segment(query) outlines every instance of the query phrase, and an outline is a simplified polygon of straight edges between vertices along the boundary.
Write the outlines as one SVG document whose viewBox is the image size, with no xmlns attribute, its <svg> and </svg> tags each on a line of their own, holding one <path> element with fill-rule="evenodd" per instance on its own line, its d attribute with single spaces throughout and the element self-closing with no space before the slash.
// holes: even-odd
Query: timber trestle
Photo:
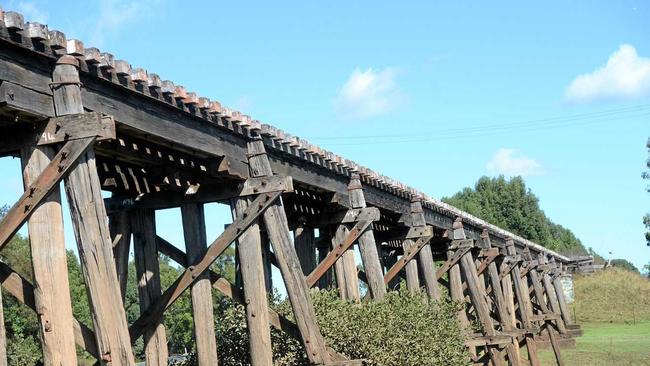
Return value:
<svg viewBox="0 0 650 366">
<path fill-rule="evenodd" d="M 568 259 L 373 171 L 210 100 L 102 52 L 37 23 L 25 23 L 20 13 L 0 11 L 0 156 L 20 157 L 25 191 L 0 222 L 0 250 L 24 224 L 28 224 L 34 283 L 0 261 L 0 283 L 12 295 L 37 313 L 45 365 L 77 365 L 75 346 L 86 350 L 102 365 L 135 365 L 132 344 L 142 336 L 147 365 L 167 365 L 167 334 L 162 322 L 166 310 L 187 290 L 191 293 L 196 349 L 199 365 L 217 365 L 218 356 L 213 325 L 221 315 L 213 313 L 212 294 L 213 289 L 245 306 L 252 365 L 272 366 L 270 326 L 301 341 L 313 365 L 360 365 L 364 360 L 351 360 L 329 348 L 319 329 L 310 294 L 312 288 L 337 288 L 342 299 L 354 302 L 381 300 L 404 279 L 408 291 L 425 293 L 432 301 L 448 296 L 459 304 L 458 315 L 473 364 L 522 365 L 523 346 L 531 365 L 539 365 L 537 346 L 549 344 L 562 366 L 560 345 L 571 341 L 573 325 L 559 278 Z M 60 184 L 64 185 L 91 310 L 93 330 L 73 319 L 64 242 Z M 185 252 L 158 235 L 155 223 L 155 210 L 180 207 Z M 271 284 L 270 266 L 278 267 L 294 316 L 292 321 L 271 309 L 267 301 Z M 228 204 L 234 221 L 216 238 L 206 238 L 205 203 Z M 128 325 L 124 305 L 130 249 L 134 251 L 140 310 L 139 318 Z M 237 283 L 233 284 L 209 269 L 211 264 L 231 245 L 236 245 Z M 161 286 L 158 255 L 164 254 L 184 269 L 182 273 L 168 289 Z M 354 252 L 358 251 L 364 270 L 358 270 Z M 359 281 L 367 283 L 367 293 L 361 293 Z"/>
</svg>

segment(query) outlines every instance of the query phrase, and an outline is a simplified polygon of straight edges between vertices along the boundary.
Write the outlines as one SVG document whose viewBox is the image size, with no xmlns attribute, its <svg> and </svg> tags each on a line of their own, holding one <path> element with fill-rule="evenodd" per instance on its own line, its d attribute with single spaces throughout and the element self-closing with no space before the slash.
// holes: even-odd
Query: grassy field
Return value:
<svg viewBox="0 0 650 366">
<path fill-rule="evenodd" d="M 576 347 L 572 349 L 563 349 L 562 354 L 566 365 L 577 366 L 635 366 L 650 365 L 650 322 L 634 324 L 617 324 L 599 323 L 581 324 L 585 335 L 576 339 Z M 555 365 L 555 360 L 552 351 L 540 351 L 540 356 L 543 365 Z"/>
</svg>

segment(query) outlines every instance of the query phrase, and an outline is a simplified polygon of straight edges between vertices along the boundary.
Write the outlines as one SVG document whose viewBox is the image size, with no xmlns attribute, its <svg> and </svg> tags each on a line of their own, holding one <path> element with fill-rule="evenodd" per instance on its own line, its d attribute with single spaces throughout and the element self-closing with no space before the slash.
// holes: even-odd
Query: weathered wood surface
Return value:
<svg viewBox="0 0 650 366">
<path fill-rule="evenodd" d="M 134 254 L 139 302 L 141 313 L 147 310 L 161 295 L 162 289 L 161 285 L 158 255 L 156 243 L 155 215 L 153 210 L 145 209 L 140 209 L 131 212 L 131 221 L 134 240 Z M 166 366 L 168 355 L 166 331 L 161 319 L 158 323 L 151 324 L 144 332 L 144 352 L 147 365 L 158 366 Z"/>
<path fill-rule="evenodd" d="M 211 289 L 210 275 L 206 272 L 200 275 L 191 287 L 192 310 L 198 366 L 218 365 L 216 338 L 214 327 L 214 312 Z M 181 206 L 185 244 L 187 255 L 187 262 L 193 264 L 203 256 L 207 248 L 206 229 L 204 209 L 203 204 L 189 203 Z"/>
<path fill-rule="evenodd" d="M 2 294 L 0 291 L 0 366 L 7 366 L 7 340 L 5 323 L 3 305 Z"/>
<path fill-rule="evenodd" d="M 0 262 L 0 282 L 3 288 L 21 303 L 25 305 L 36 312 L 37 309 L 35 301 L 34 288 L 30 282 L 14 271 L 6 263 Z M 96 346 L 95 336 L 92 330 L 87 327 L 74 318 L 72 318 L 72 325 L 75 343 L 82 349 L 86 350 L 90 354 L 99 360 L 98 350 Z"/>
<path fill-rule="evenodd" d="M 72 324 L 72 308 L 70 295 L 65 244 L 63 228 L 60 190 L 57 185 L 32 214 L 29 219 L 28 227 L 34 283 L 34 295 L 40 329 L 40 334 L 43 359 L 43 364 L 47 366 L 65 364 L 76 365 L 77 361 Z M 37 181 L 39 176 L 48 166 L 56 154 L 53 147 L 41 147 L 29 146 L 22 150 L 23 179 L 26 192 Z"/>
<path fill-rule="evenodd" d="M 370 226 L 361 234 L 358 240 L 360 254 L 365 271 L 366 277 L 366 281 L 371 298 L 377 300 L 383 300 L 386 294 L 386 286 L 383 280 L 383 272 L 382 267 L 373 233 L 372 226 Z M 366 208 L 366 202 L 363 189 L 359 175 L 353 173 L 348 186 L 350 205 L 353 209 Z M 378 221 L 380 217 L 376 217 L 374 221 Z"/>
<path fill-rule="evenodd" d="M 316 268 L 317 262 L 317 257 L 316 243 L 314 235 L 314 228 L 307 226 L 303 223 L 299 223 L 294 232 L 294 246 L 304 275 L 307 276 Z"/>
<path fill-rule="evenodd" d="M 240 237 L 237 242 L 237 254 L 240 273 L 244 290 L 247 327 L 249 338 L 249 350 L 251 358 L 251 364 L 255 366 L 272 366 L 271 336 L 269 326 L 267 294 L 265 284 L 265 277 L 262 253 L 262 245 L 259 226 L 255 221 Z M 248 197 L 231 200 L 233 219 L 242 216 L 250 201 Z"/>
<path fill-rule="evenodd" d="M 186 269 L 173 284 L 165 290 L 161 297 L 150 306 L 129 328 L 132 343 L 140 337 L 145 329 L 152 324 L 159 322 L 165 310 L 175 302 L 181 295 L 194 281 L 200 274 L 207 270 L 212 263 L 217 259 L 230 244 L 236 240 L 256 221 L 258 217 L 274 203 L 280 196 L 281 192 L 261 194 L 251 203 L 243 214 L 229 226 L 225 229 L 223 233 L 209 246 L 201 260 Z"/>
<path fill-rule="evenodd" d="M 406 263 L 404 269 L 405 267 L 407 289 L 412 293 L 416 293 L 420 291 L 420 283 L 418 271 L 418 266 L 417 259 L 413 258 Z M 404 240 L 403 247 L 405 255 L 411 251 L 415 249 L 415 243 L 411 240 Z"/>
<path fill-rule="evenodd" d="M 122 305 L 120 290 L 114 263 L 110 234 L 101 192 L 101 186 L 95 164 L 95 158 L 93 150 L 88 150 L 78 160 L 77 164 L 65 180 L 65 188 L 72 215 L 72 221 L 89 298 L 97 345 L 99 349 L 101 363 L 115 366 L 134 365 L 135 361 L 130 345 L 125 311 Z M 78 81 L 78 71 L 75 58 L 63 56 L 57 63 L 52 78 L 55 83 L 65 82 L 54 89 L 54 103 L 58 116 L 84 113 Z M 73 141 L 68 143 L 83 142 L 94 138 L 88 138 Z"/>
<path fill-rule="evenodd" d="M 324 364 L 332 362 L 332 358 L 328 352 L 316 320 L 314 309 L 309 293 L 309 288 L 301 270 L 299 262 L 289 235 L 289 230 L 285 211 L 281 202 L 275 202 L 263 214 L 264 223 L 280 267 L 280 271 L 284 280 L 289 300 L 299 329 L 302 336 L 303 344 L 310 362 L 318 364 Z M 252 176 L 270 176 L 274 174 L 265 152 L 262 140 L 253 140 L 248 143 L 249 162 Z"/>
<path fill-rule="evenodd" d="M 115 265 L 121 292 L 123 303 L 125 298 L 128 278 L 128 269 L 131 238 L 131 225 L 129 221 L 129 214 L 125 211 L 120 211 L 109 215 L 109 226 L 113 243 L 113 252 L 115 260 Z"/>
</svg>

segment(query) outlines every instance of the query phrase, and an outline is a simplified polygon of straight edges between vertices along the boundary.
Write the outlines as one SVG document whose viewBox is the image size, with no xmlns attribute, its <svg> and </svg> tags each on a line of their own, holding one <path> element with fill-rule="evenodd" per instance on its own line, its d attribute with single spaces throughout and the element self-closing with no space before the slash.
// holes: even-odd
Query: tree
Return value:
<svg viewBox="0 0 650 366">
<path fill-rule="evenodd" d="M 647 213 L 643 218 L 643 224 L 647 230 L 645 234 L 645 239 L 647 244 L 650 245 L 650 213 Z M 650 180 L 650 157 L 645 163 L 647 170 L 641 174 L 641 178 Z M 648 150 L 648 155 L 650 156 L 650 138 L 649 138 L 645 145 Z M 646 187 L 646 191 L 650 192 L 650 183 Z"/>
<path fill-rule="evenodd" d="M 631 271 L 631 272 L 640 273 L 639 271 L 632 263 L 625 259 L 614 259 L 612 260 L 611 261 L 611 265 L 614 267 L 625 269 Z"/>
<path fill-rule="evenodd" d="M 586 250 L 579 239 L 568 229 L 551 221 L 539 207 L 539 200 L 526 186 L 524 180 L 520 177 L 514 177 L 508 180 L 501 176 L 493 178 L 483 176 L 479 179 L 474 188 L 465 188 L 451 197 L 443 198 L 444 201 L 470 213 L 484 220 L 549 248 L 566 254 L 581 255 L 587 254 Z"/>
</svg>

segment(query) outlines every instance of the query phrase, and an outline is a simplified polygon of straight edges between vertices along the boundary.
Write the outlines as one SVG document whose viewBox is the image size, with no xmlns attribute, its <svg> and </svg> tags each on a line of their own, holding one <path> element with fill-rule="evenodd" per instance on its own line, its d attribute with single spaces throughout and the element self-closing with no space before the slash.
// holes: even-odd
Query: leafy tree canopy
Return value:
<svg viewBox="0 0 650 366">
<path fill-rule="evenodd" d="M 641 273 L 639 271 L 632 263 L 625 259 L 614 259 L 612 260 L 611 261 L 611 265 L 618 268 L 625 269 L 632 272 L 639 273 Z"/>
<path fill-rule="evenodd" d="M 568 229 L 551 221 L 540 208 L 538 198 L 526 186 L 524 180 L 520 177 L 515 177 L 508 180 L 503 176 L 492 178 L 484 176 L 480 178 L 473 188 L 465 188 L 451 197 L 442 198 L 444 201 L 482 219 L 542 245 L 550 249 L 569 255 L 586 255 L 587 251 L 578 238 Z"/>
</svg>

